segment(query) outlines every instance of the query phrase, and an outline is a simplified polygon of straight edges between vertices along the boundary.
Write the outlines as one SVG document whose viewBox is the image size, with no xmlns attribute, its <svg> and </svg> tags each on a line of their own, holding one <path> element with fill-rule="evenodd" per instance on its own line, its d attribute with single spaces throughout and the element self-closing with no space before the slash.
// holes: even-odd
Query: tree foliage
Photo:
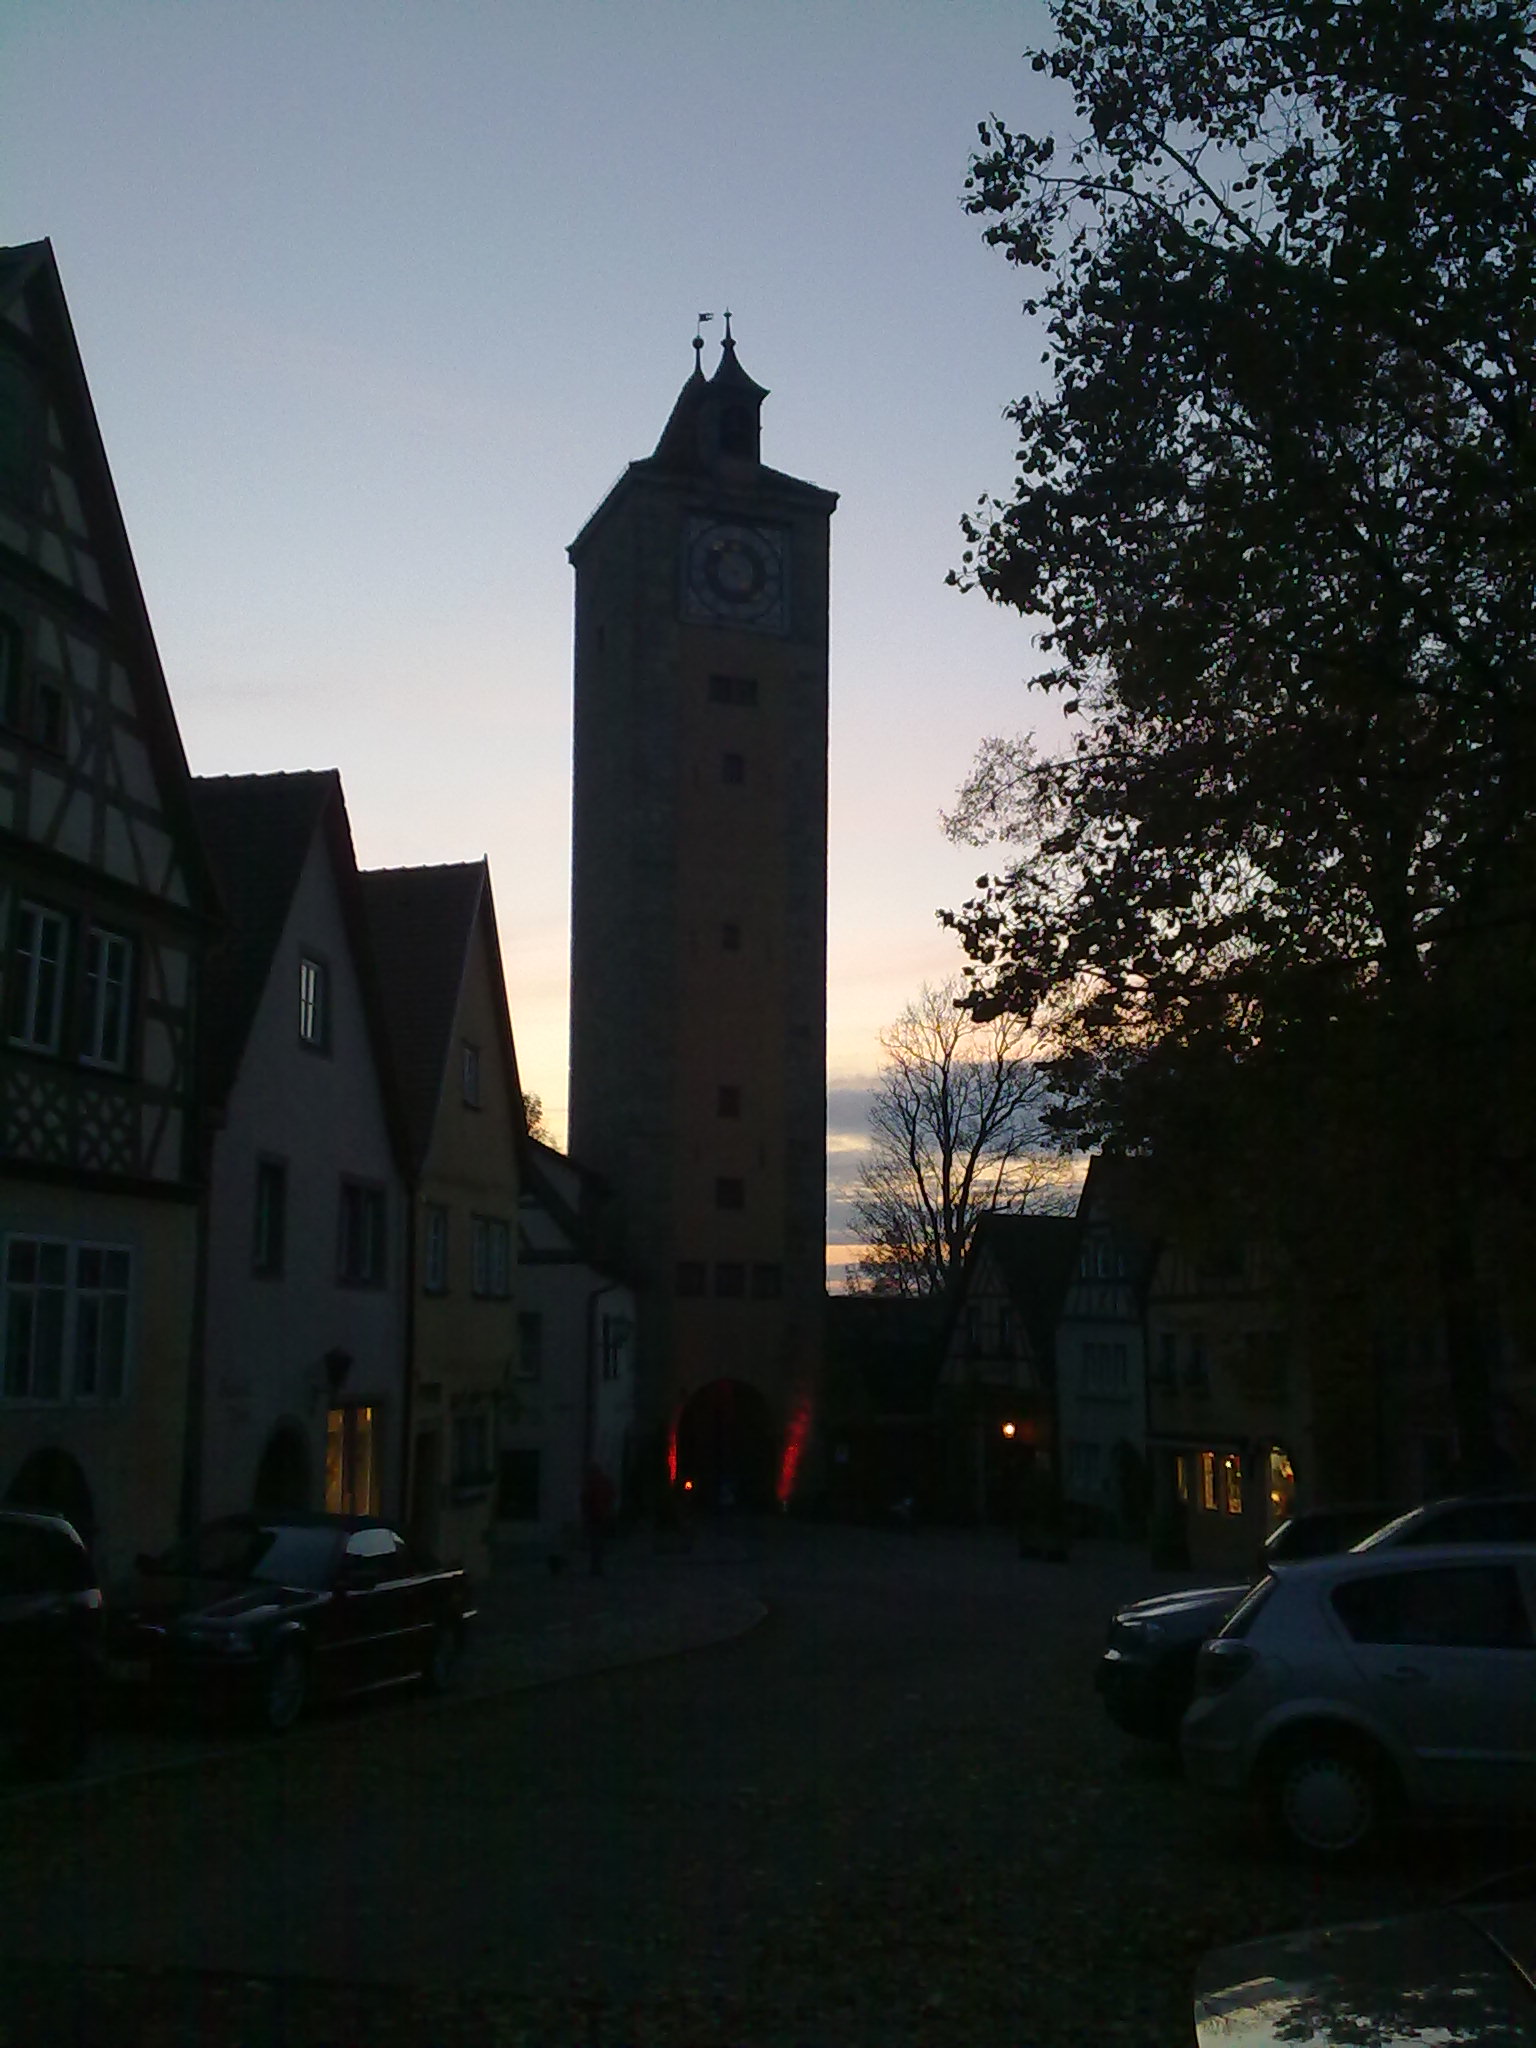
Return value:
<svg viewBox="0 0 1536 2048">
<path fill-rule="evenodd" d="M 1011 409 L 1020 463 L 1015 494 L 968 519 L 962 581 L 1038 620 L 1049 664 L 1034 686 L 1062 694 L 1079 730 L 1056 756 L 1005 740 L 984 747 L 950 824 L 957 837 L 1008 842 L 1010 861 L 952 918 L 973 961 L 973 999 L 1047 1028 L 1081 1135 L 1169 1147 L 1214 1103 L 1266 1119 L 1271 1142 L 1293 1141 L 1304 1102 L 1350 1072 L 1322 1146 L 1335 1165 L 1350 1136 L 1364 1172 L 1401 1174 L 1412 1114 L 1425 1171 L 1409 1237 L 1429 1229 L 1447 1288 L 1467 1310 L 1471 1181 L 1522 1092 L 1493 1001 L 1529 1000 L 1536 733 L 1536 90 L 1531 7 L 1507 0 L 1054 0 L 1055 45 L 1032 58 L 1070 96 L 1076 140 L 1066 148 L 986 122 L 967 194 L 988 238 L 1033 279 L 1026 309 L 1044 325 L 1046 384 Z"/>
<path fill-rule="evenodd" d="M 1060 1199 L 1061 1164 L 1042 1150 L 1040 1115 L 1043 1081 L 1029 1054 L 1029 1036 L 1019 1020 L 1005 1016 L 981 1025 L 959 1004 L 962 985 L 957 978 L 937 987 L 926 986 L 880 1040 L 887 1059 L 870 1110 L 872 1154 L 857 1183 L 852 1211 L 868 1250 L 849 1275 L 855 1289 L 914 1296 L 941 1292 L 957 1274 L 979 1217 L 991 1210 L 1049 1206 Z"/>
</svg>

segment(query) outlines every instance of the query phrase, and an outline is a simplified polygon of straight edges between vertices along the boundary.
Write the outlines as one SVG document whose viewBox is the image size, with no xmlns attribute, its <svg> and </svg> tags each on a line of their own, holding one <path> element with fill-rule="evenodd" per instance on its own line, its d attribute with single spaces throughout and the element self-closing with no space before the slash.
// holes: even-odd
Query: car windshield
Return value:
<svg viewBox="0 0 1536 2048">
<path fill-rule="evenodd" d="M 218 1579 L 256 1582 L 319 1589 L 331 1584 L 337 1548 L 336 1531 L 324 1527 L 233 1520 L 208 1524 L 191 1540 L 167 1553 L 157 1567 L 164 1571 Z"/>
<path fill-rule="evenodd" d="M 1413 1508 L 1387 1522 L 1353 1545 L 1353 1551 L 1368 1551 L 1384 1545 L 1390 1545 L 1403 1529 L 1423 1517 L 1423 1508 Z"/>
<path fill-rule="evenodd" d="M 1266 1575 L 1253 1586 L 1234 1609 L 1219 1633 L 1223 1637 L 1245 1637 L 1259 1612 L 1273 1594 L 1277 1582 L 1273 1576 Z"/>
</svg>

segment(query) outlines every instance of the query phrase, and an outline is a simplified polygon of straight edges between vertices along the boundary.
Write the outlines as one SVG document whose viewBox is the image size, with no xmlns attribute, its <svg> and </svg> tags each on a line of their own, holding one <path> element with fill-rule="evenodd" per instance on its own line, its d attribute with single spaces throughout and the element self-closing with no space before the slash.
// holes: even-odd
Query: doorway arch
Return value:
<svg viewBox="0 0 1536 2048">
<path fill-rule="evenodd" d="M 259 1515 L 305 1511 L 309 1501 L 309 1460 L 302 1435 L 294 1424 L 283 1422 L 272 1430 L 263 1449 L 256 1476 L 252 1506 Z"/>
<path fill-rule="evenodd" d="M 769 1405 L 760 1391 L 744 1381 L 722 1377 L 707 1384 L 690 1397 L 679 1416 L 676 1439 L 678 1484 L 691 1484 L 696 1498 L 707 1510 L 733 1506 L 757 1509 L 772 1506 L 775 1471 L 776 1435 Z"/>
<path fill-rule="evenodd" d="M 6 1505 L 14 1508 L 60 1515 L 69 1520 L 87 1544 L 95 1539 L 97 1528 L 93 1497 L 84 1471 L 73 1455 L 56 1446 L 44 1446 L 32 1452 L 18 1470 L 5 1495 Z"/>
</svg>

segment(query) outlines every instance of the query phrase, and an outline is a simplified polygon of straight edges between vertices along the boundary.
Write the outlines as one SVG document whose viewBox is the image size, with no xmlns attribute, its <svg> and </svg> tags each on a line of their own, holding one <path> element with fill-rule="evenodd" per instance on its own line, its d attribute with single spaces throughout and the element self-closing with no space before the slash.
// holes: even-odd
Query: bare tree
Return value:
<svg viewBox="0 0 1536 2048">
<path fill-rule="evenodd" d="M 995 1209 L 1064 1209 L 1072 1206 L 1060 1158 L 1046 1152 L 1040 1114 L 1045 1084 L 1031 1057 L 1027 1026 L 1009 1015 L 982 1024 L 956 1005 L 965 985 L 956 977 L 936 987 L 927 984 L 880 1041 L 887 1059 L 871 1108 L 872 1156 L 857 1180 L 852 1209 L 868 1251 L 850 1270 L 849 1284 L 855 1291 L 916 1296 L 941 1292 L 958 1272 L 979 1217 Z"/>
</svg>

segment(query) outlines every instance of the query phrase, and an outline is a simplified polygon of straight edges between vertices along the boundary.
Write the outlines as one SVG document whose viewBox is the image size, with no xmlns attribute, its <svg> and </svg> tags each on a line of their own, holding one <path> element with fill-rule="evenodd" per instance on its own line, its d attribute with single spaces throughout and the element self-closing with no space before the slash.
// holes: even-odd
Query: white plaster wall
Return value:
<svg viewBox="0 0 1536 2048">
<path fill-rule="evenodd" d="M 374 1404 L 381 1511 L 398 1515 L 403 1381 L 406 1213 L 331 862 L 320 833 L 307 859 L 230 1100 L 225 1126 L 214 1140 L 210 1212 L 204 1508 L 209 1515 L 249 1507 L 259 1461 L 272 1428 L 281 1420 L 299 1426 L 310 1457 L 310 1506 L 323 1507 L 325 1421 L 328 1396 L 322 1359 L 336 1347 L 354 1358 L 341 1397 Z M 386 1282 L 381 1289 L 343 1285 L 337 1278 L 339 1187 L 344 1176 L 381 1185 L 387 1196 Z M 283 1159 L 287 1168 L 286 1251 L 282 1278 L 259 1278 L 251 1272 L 256 1162 L 262 1155 Z M 313 1053 L 297 1037 L 300 955 L 312 955 L 328 965 L 331 1008 L 330 1051 Z"/>
</svg>

